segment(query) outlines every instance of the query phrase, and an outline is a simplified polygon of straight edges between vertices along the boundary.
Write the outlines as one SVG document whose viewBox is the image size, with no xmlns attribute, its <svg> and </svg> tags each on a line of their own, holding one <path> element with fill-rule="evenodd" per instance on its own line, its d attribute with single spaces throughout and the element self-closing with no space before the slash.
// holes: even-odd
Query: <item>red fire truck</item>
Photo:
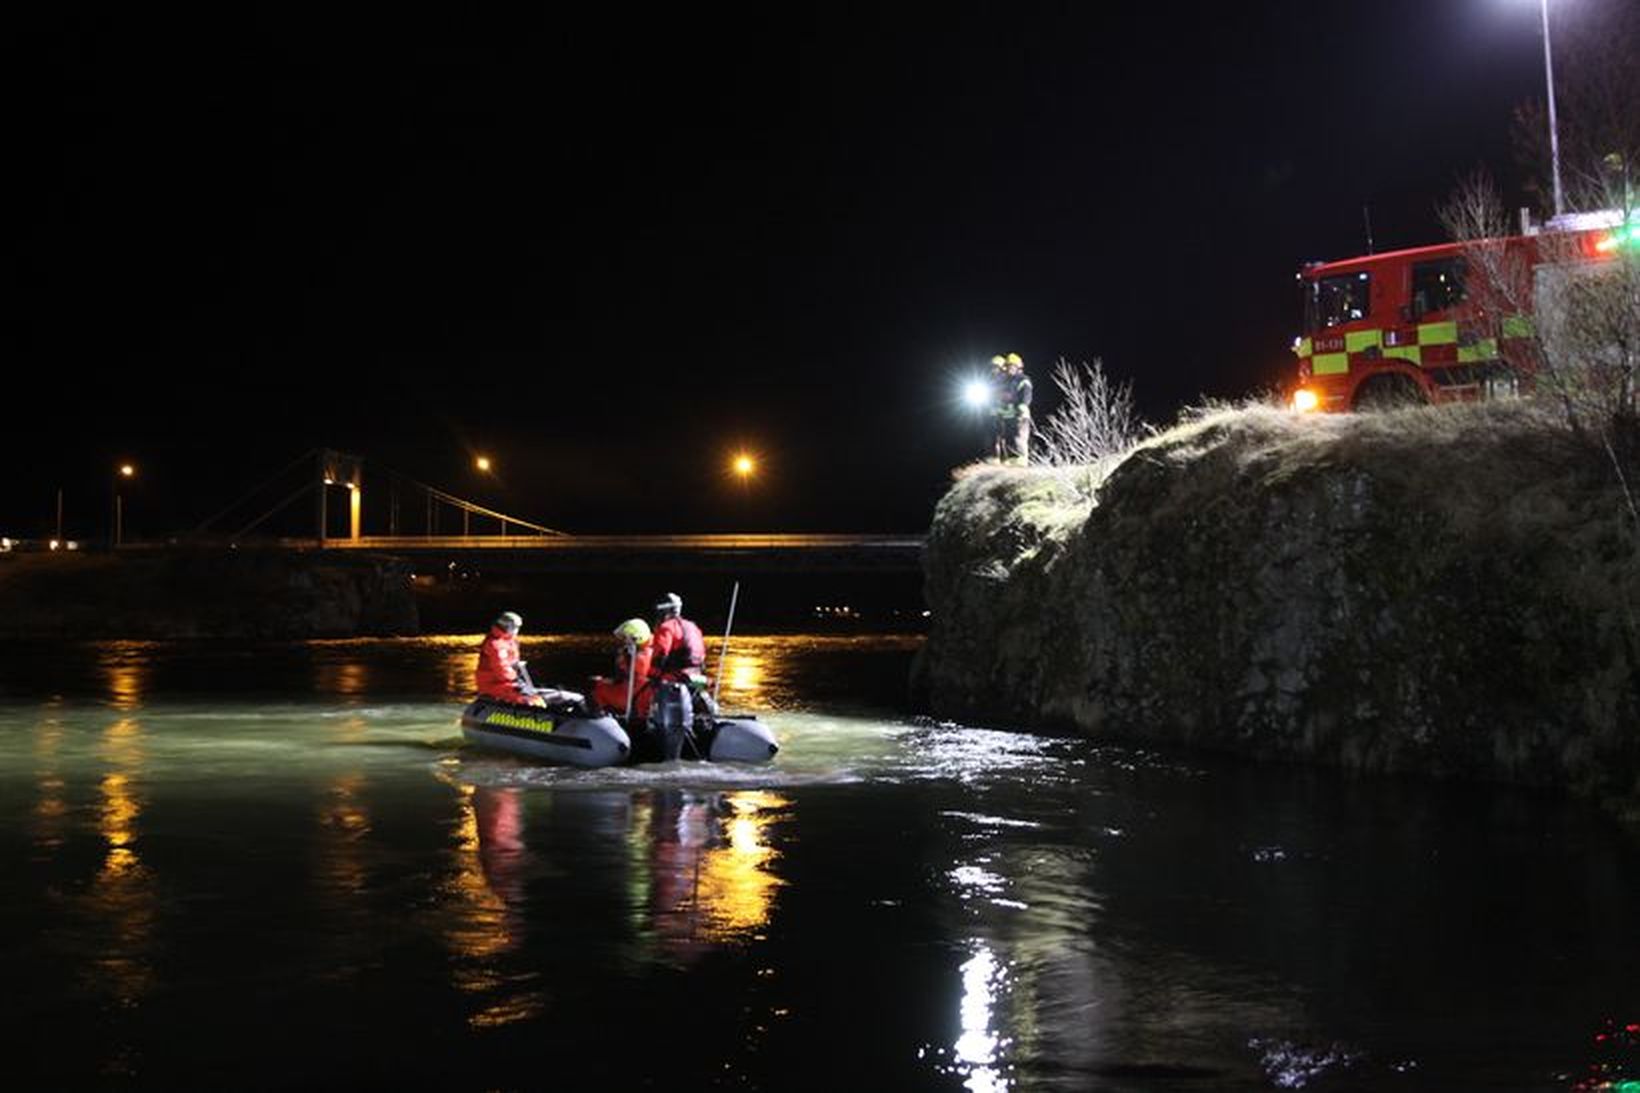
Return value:
<svg viewBox="0 0 1640 1093">
<path fill-rule="evenodd" d="M 1537 351 L 1534 303 L 1578 271 L 1611 260 L 1619 249 L 1640 240 L 1640 225 L 1626 220 L 1620 212 L 1563 215 L 1540 227 L 1526 224 L 1524 235 L 1492 240 L 1443 244 L 1304 266 L 1298 274 L 1303 306 L 1303 334 L 1292 343 L 1299 370 L 1289 398 L 1294 409 L 1341 412 L 1411 404 L 1474 400 L 1530 390 Z"/>
</svg>

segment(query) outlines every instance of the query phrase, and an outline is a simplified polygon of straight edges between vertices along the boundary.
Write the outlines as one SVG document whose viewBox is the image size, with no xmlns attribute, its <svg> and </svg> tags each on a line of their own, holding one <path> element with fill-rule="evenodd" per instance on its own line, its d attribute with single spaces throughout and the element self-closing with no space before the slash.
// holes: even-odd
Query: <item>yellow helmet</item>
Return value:
<svg viewBox="0 0 1640 1093">
<path fill-rule="evenodd" d="M 1003 367 L 1006 363 L 1006 359 L 1003 355 L 999 354 L 992 357 L 990 362 L 993 367 Z"/>
<path fill-rule="evenodd" d="M 651 627 L 641 618 L 631 618 L 622 623 L 613 630 L 614 635 L 630 641 L 635 645 L 641 646 L 650 643 L 652 639 Z"/>
<path fill-rule="evenodd" d="M 1010 352 L 1006 357 L 1006 364 L 1011 367 L 1023 365 L 1022 357 L 1018 353 Z"/>
</svg>

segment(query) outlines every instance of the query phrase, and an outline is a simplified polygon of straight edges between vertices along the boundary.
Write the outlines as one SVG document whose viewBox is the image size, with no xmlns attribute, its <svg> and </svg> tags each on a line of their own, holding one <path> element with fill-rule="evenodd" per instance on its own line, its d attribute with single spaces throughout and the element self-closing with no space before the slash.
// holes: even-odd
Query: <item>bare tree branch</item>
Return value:
<svg viewBox="0 0 1640 1093">
<path fill-rule="evenodd" d="M 1046 419 L 1038 433 L 1044 463 L 1058 466 L 1087 465 L 1127 451 L 1141 439 L 1143 427 L 1135 416 L 1130 383 L 1115 384 L 1107 377 L 1099 359 L 1073 367 L 1061 357 L 1054 367 L 1052 377 L 1062 396 L 1061 406 Z"/>
</svg>

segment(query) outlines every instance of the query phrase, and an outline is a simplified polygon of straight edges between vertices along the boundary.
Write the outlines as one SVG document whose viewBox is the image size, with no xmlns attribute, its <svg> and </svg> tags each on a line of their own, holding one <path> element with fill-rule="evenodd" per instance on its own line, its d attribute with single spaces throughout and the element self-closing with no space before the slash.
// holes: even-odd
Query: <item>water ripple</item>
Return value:
<svg viewBox="0 0 1640 1093">
<path fill-rule="evenodd" d="M 1336 1043 L 1323 1047 L 1306 1046 L 1283 1040 L 1254 1037 L 1247 1045 L 1259 1053 L 1261 1066 L 1271 1083 L 1282 1089 L 1302 1089 L 1328 1073 L 1353 1067 L 1362 1058 L 1361 1053 Z"/>
</svg>

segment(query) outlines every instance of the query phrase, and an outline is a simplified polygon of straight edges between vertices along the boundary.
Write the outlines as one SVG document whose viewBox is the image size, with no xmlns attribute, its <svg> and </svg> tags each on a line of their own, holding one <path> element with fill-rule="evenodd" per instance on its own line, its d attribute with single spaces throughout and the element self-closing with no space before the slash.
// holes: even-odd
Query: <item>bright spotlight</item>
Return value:
<svg viewBox="0 0 1640 1093">
<path fill-rule="evenodd" d="M 971 379 L 964 384 L 962 390 L 962 399 L 967 406 L 977 409 L 985 407 L 990 403 L 992 395 L 990 385 L 980 379 Z"/>
</svg>

